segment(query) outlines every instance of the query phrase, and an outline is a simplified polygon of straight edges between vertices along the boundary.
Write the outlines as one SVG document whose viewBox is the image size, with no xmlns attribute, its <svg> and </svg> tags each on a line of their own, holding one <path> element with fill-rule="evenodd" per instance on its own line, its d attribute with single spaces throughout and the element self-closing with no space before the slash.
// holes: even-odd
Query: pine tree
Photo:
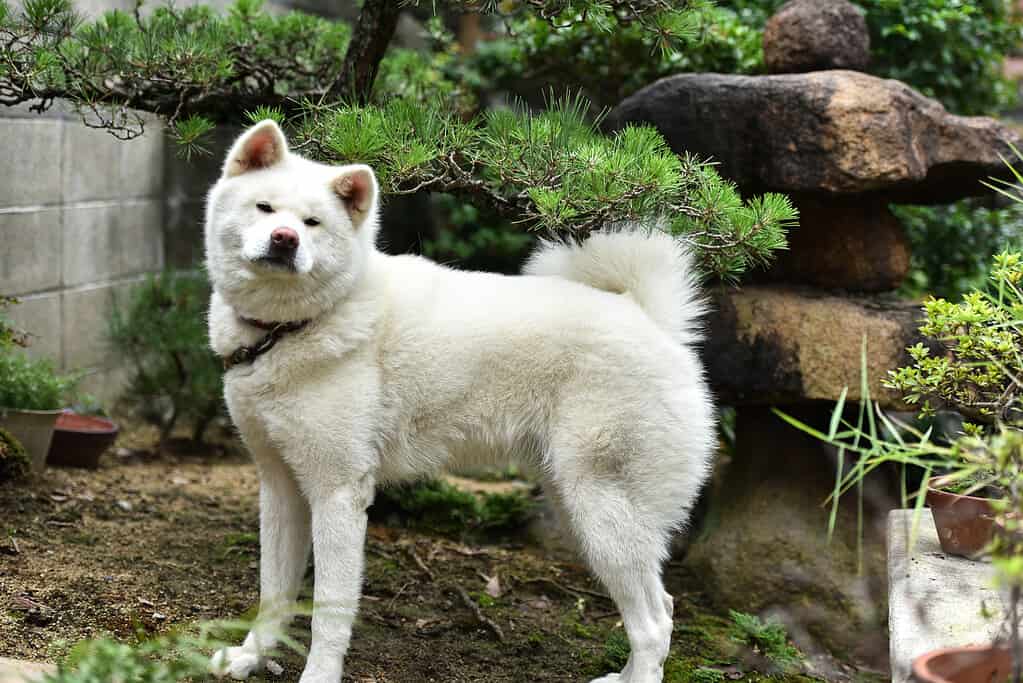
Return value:
<svg viewBox="0 0 1023 683">
<path fill-rule="evenodd" d="M 27 0 L 19 11 L 0 0 L 0 103 L 45 111 L 57 98 L 71 101 L 86 122 L 127 140 L 144 132 L 143 111 L 164 117 L 185 154 L 201 153 L 214 126 L 273 118 L 285 125 L 300 153 L 329 163 L 371 163 L 388 194 L 408 194 L 423 190 L 449 193 L 489 209 L 529 229 L 562 235 L 581 235 L 606 225 L 635 220 L 655 221 L 691 245 L 709 273 L 732 279 L 751 266 L 768 262 L 773 251 L 784 247 L 784 229 L 796 219 L 787 197 L 771 194 L 746 201 L 714 171 L 711 161 L 673 153 L 659 133 L 649 127 L 630 127 L 606 137 L 599 132 L 599 117 L 580 96 L 549 94 L 541 112 L 519 107 L 481 110 L 472 72 L 438 22 L 431 22 L 433 50 L 427 54 L 391 47 L 403 2 L 364 0 L 355 27 L 298 12 L 276 15 L 263 11 L 258 0 L 238 0 L 224 16 L 203 5 L 181 9 L 162 5 L 150 13 L 113 11 L 92 22 L 81 21 L 68 0 Z M 708 15 L 706 0 L 480 0 L 464 7 L 509 21 L 530 12 L 558 31 L 583 23 L 603 32 L 640 26 L 659 51 L 678 51 L 699 32 Z"/>
</svg>

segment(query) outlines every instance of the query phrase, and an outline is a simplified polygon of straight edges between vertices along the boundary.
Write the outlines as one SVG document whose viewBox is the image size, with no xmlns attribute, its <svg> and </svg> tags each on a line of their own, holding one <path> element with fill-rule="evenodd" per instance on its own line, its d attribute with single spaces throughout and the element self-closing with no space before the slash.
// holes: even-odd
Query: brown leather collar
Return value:
<svg viewBox="0 0 1023 683">
<path fill-rule="evenodd" d="M 249 318 L 241 317 L 242 322 L 269 332 L 252 346 L 240 346 L 228 356 L 222 358 L 225 371 L 238 365 L 252 363 L 259 356 L 269 351 L 284 335 L 301 330 L 311 322 L 309 319 L 299 321 L 283 322 L 270 322 Z"/>
</svg>

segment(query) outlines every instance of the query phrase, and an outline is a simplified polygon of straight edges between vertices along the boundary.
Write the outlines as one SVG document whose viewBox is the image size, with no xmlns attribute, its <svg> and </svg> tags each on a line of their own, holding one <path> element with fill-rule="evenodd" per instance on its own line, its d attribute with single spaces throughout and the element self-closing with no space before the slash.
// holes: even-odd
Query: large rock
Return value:
<svg viewBox="0 0 1023 683">
<path fill-rule="evenodd" d="M 898 288 L 909 272 L 911 250 L 901 222 L 892 214 L 886 203 L 837 199 L 825 202 L 813 197 L 792 197 L 800 213 L 799 225 L 788 231 L 788 250 L 780 251 L 770 269 L 754 275 L 761 280 L 812 285 L 828 289 L 844 289 L 861 292 L 881 292 Z"/>
<path fill-rule="evenodd" d="M 736 441 L 731 458 L 714 479 L 709 495 L 710 503 L 702 529 L 690 545 L 685 561 L 689 569 L 703 580 L 706 593 L 720 610 L 729 608 L 781 619 L 801 650 L 809 654 L 822 651 L 851 655 L 881 668 L 887 649 L 885 625 L 885 520 L 888 509 L 900 506 L 884 467 L 867 479 L 864 491 L 862 538 L 858 518 L 858 502 L 855 490 L 842 499 L 831 539 L 828 533 L 830 506 L 824 502 L 834 486 L 837 462 L 833 450 L 788 425 L 766 408 L 743 408 L 736 411 Z M 789 409 L 798 419 L 827 430 L 828 407 Z"/>
<path fill-rule="evenodd" d="M 918 304 L 879 297 L 843 297 L 814 290 L 782 286 L 757 285 L 738 289 L 723 287 L 714 292 L 703 358 L 718 401 L 725 405 L 790 405 L 819 400 L 835 401 L 848 386 L 848 401 L 860 399 L 862 345 L 865 337 L 867 346 L 867 371 L 871 396 L 887 407 L 906 408 L 898 394 L 881 386 L 887 371 L 911 363 L 906 347 L 923 340 L 917 329 L 922 314 Z"/>
<path fill-rule="evenodd" d="M 823 71 L 814 73 L 765 76 L 685 74 L 662 79 L 630 96 L 611 112 L 604 126 L 610 131 L 641 122 L 657 126 L 676 152 L 687 151 L 715 159 L 723 176 L 735 181 L 744 192 L 780 191 L 853 195 L 871 192 L 883 200 L 904 203 L 947 203 L 961 197 L 985 192 L 979 181 L 993 175 L 1007 175 L 999 155 L 1013 156 L 1008 143 L 1021 144 L 1020 136 L 1007 126 L 987 117 L 959 117 L 946 112 L 942 105 L 899 82 L 850 71 Z"/>
<path fill-rule="evenodd" d="M 763 39 L 765 64 L 770 73 L 797 73 L 829 69 L 844 69 L 863 70 L 868 66 L 870 57 L 870 41 L 868 28 L 862 12 L 854 5 L 846 0 L 790 0 L 773 15 L 766 24 Z"/>
</svg>

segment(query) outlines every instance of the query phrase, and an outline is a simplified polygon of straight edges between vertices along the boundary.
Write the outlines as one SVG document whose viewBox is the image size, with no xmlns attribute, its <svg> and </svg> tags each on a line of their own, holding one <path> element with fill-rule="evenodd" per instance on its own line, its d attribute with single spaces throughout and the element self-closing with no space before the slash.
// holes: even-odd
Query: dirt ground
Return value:
<svg viewBox="0 0 1023 683">
<path fill-rule="evenodd" d="M 258 597 L 258 488 L 255 467 L 237 451 L 184 456 L 153 453 L 122 438 L 119 451 L 106 454 L 98 471 L 49 468 L 31 481 L 0 486 L 0 656 L 58 661 L 77 640 L 111 634 L 127 641 L 200 620 L 232 619 L 249 614 Z M 532 546 L 519 537 L 480 544 L 399 527 L 372 524 L 369 532 L 365 592 L 346 667 L 345 681 L 375 683 L 491 681 L 585 681 L 614 667 L 622 631 L 614 606 L 570 554 Z M 666 681 L 762 679 L 770 666 L 727 639 L 727 620 L 709 610 L 699 591 L 699 583 L 676 562 L 666 568 L 668 588 L 676 598 L 675 632 Z M 298 655 L 280 657 L 284 672 L 264 680 L 296 681 L 302 665 Z M 812 665 L 800 673 L 774 676 L 775 680 L 808 680 Z M 862 678 L 852 668 L 834 666 L 843 680 Z M 304 598 L 310 598 L 311 576 L 307 576 Z"/>
</svg>

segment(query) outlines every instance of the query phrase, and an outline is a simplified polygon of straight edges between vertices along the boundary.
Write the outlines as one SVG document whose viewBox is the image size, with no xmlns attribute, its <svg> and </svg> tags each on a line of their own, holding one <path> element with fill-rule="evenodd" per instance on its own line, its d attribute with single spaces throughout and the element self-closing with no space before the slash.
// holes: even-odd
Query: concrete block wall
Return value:
<svg viewBox="0 0 1023 683">
<path fill-rule="evenodd" d="M 83 389 L 107 400 L 117 395 L 122 375 L 104 341 L 111 305 L 146 274 L 164 266 L 163 205 L 163 171 L 164 139 L 157 127 L 135 141 L 121 142 L 104 132 L 88 128 L 72 115 L 59 112 L 42 116 L 21 111 L 4 111 L 0 123 L 0 159 L 4 159 L 0 180 L 0 294 L 17 296 L 23 303 L 10 309 L 11 319 L 34 334 L 30 354 L 53 359 L 61 368 L 89 370 Z"/>
</svg>

